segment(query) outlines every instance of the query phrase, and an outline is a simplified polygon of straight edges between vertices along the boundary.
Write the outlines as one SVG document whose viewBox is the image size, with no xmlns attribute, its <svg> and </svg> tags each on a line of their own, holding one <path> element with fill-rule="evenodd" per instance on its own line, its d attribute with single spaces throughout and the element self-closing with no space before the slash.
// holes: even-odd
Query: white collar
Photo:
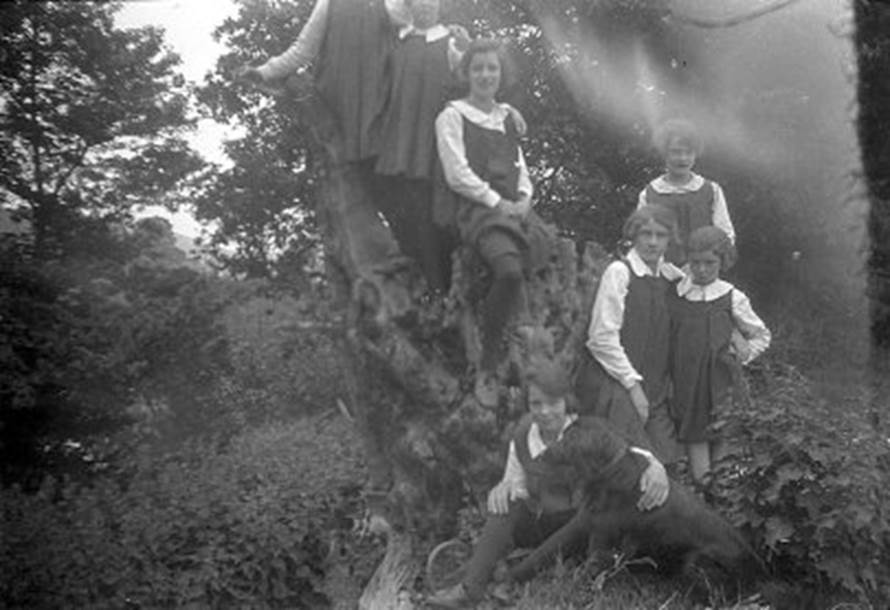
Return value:
<svg viewBox="0 0 890 610">
<path fill-rule="evenodd" d="M 655 191 L 662 194 L 691 192 L 698 191 L 704 184 L 704 177 L 693 172 L 690 180 L 684 184 L 678 185 L 672 183 L 668 181 L 665 174 L 653 180 L 650 184 Z"/>
<path fill-rule="evenodd" d="M 713 301 L 723 296 L 733 290 L 733 284 L 718 278 L 713 282 L 704 286 L 693 283 L 691 275 L 683 278 L 677 285 L 677 294 L 682 297 L 690 301 Z"/>
<path fill-rule="evenodd" d="M 659 258 L 655 273 L 643 260 L 635 248 L 631 248 L 630 252 L 627 254 L 626 259 L 633 273 L 638 277 L 653 276 L 659 275 L 671 281 L 683 278 L 686 274 L 670 262 L 665 261 L 664 257 Z"/>
<path fill-rule="evenodd" d="M 508 115 L 507 104 L 495 103 L 491 112 L 485 112 L 463 99 L 458 99 L 448 103 L 463 116 L 472 122 L 479 124 L 498 122 L 503 122 Z"/>
<path fill-rule="evenodd" d="M 450 35 L 450 31 L 444 24 L 437 24 L 429 28 L 425 29 L 416 28 L 413 24 L 408 24 L 399 29 L 399 39 L 403 40 L 412 34 L 422 35 L 427 43 L 431 43 L 442 39 Z"/>
<path fill-rule="evenodd" d="M 527 440 L 530 455 L 533 459 L 547 448 L 541 437 L 539 426 L 533 421 L 529 428 Z M 578 415 L 570 412 L 566 417 L 565 421 L 557 437 L 557 442 L 562 439 L 566 429 L 577 420 Z"/>
</svg>

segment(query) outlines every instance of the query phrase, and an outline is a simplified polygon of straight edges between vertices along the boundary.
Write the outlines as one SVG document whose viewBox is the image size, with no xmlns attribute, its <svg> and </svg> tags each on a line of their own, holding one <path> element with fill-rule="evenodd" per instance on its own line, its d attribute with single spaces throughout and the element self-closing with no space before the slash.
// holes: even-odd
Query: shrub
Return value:
<svg viewBox="0 0 890 610">
<path fill-rule="evenodd" d="M 4 575 L 0 595 L 11 608 L 62 607 L 95 608 L 147 607 L 240 607 L 263 608 L 325 607 L 325 599 L 321 592 L 327 548 L 326 532 L 355 511 L 362 473 L 359 443 L 346 421 L 316 418 L 250 430 L 236 437 L 222 450 L 207 444 L 195 444 L 160 461 L 137 465 L 135 473 L 125 484 L 106 477 L 87 487 L 48 478 L 37 494 L 27 494 L 13 487 L 0 494 L 4 535 L 0 547 Z"/>
<path fill-rule="evenodd" d="M 810 383 L 795 368 L 764 361 L 753 379 L 761 384 L 761 393 L 749 410 L 737 410 L 728 415 L 727 428 L 732 453 L 718 466 L 715 494 L 722 510 L 734 523 L 748 531 L 778 576 L 821 588 L 840 588 L 882 606 L 890 599 L 890 480 L 890 444 L 868 422 L 866 398 L 842 405 L 830 403 L 814 395 Z"/>
</svg>

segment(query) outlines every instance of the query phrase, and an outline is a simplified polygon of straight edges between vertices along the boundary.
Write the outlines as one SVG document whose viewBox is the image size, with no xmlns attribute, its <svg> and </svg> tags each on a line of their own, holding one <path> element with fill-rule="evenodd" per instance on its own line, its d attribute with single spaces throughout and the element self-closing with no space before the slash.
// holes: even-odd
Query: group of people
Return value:
<svg viewBox="0 0 890 610">
<path fill-rule="evenodd" d="M 709 424 L 726 404 L 739 365 L 752 361 L 770 344 L 770 334 L 743 292 L 719 276 L 735 263 L 735 233 L 720 186 L 692 171 L 703 144 L 694 126 L 686 120 L 669 120 L 656 130 L 655 142 L 665 161 L 666 173 L 647 184 L 623 230 L 631 249 L 604 271 L 592 310 L 585 354 L 575 368 L 574 379 L 552 362 L 539 360 L 525 372 L 524 390 L 529 412 L 510 442 L 504 476 L 487 497 L 489 516 L 461 583 L 429 600 L 443 607 L 458 607 L 482 596 L 495 564 L 513 543 L 534 543 L 564 523 L 577 507 L 571 490 L 554 491 L 538 458 L 577 420 L 566 405 L 576 403 L 578 413 L 603 417 L 651 464 L 640 479 L 640 511 L 658 507 L 670 491 L 664 465 L 680 459 L 684 447 L 694 479 L 704 480 L 719 446 Z M 537 238 L 532 205 L 534 190 L 519 140 L 526 128 L 522 115 L 497 97 L 513 75 L 502 43 L 491 39 L 471 40 L 464 28 L 439 23 L 439 0 L 318 0 L 297 41 L 285 53 L 241 74 L 254 82 L 270 82 L 304 69 L 313 60 L 317 91 L 337 119 L 343 143 L 343 161 L 370 169 L 383 213 L 403 253 L 418 262 L 432 290 L 447 288 L 449 251 L 458 243 L 473 248 L 490 272 L 490 286 L 482 304 L 482 354 L 476 376 L 476 395 L 484 405 L 497 400 L 497 369 L 507 335 L 521 335 L 528 322 L 524 278 Z M 463 86 L 465 94 L 447 99 L 456 86 Z"/>
</svg>

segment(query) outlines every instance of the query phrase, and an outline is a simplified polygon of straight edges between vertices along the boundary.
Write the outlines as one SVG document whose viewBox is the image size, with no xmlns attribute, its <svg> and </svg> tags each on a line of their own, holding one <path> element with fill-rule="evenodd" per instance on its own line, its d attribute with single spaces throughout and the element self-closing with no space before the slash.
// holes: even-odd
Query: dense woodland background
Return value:
<svg viewBox="0 0 890 610">
<path fill-rule="evenodd" d="M 345 374 L 344 309 L 328 281 L 318 205 L 326 164 L 298 95 L 270 96 L 233 81 L 234 69 L 283 51 L 293 40 L 311 8 L 305 1 L 242 0 L 238 16 L 220 25 L 218 34 L 231 50 L 202 84 L 186 83 L 157 29 L 122 30 L 114 25 L 115 3 L 5 3 L 0 6 L 0 202 L 4 216 L 0 261 L 0 597 L 10 607 L 352 607 L 382 554 L 382 539 L 363 531 L 365 458 L 352 422 Z M 729 429 L 745 450 L 729 466 L 715 502 L 751 538 L 783 586 L 773 602 L 815 607 L 845 600 L 881 608 L 890 595 L 890 456 L 886 419 L 890 189 L 890 83 L 890 9 L 882 2 L 805 0 L 749 21 L 732 22 L 749 3 L 729 3 L 719 11 L 697 1 L 557 0 L 523 2 L 454 0 L 446 5 L 445 21 L 512 39 L 522 78 L 508 96 L 532 126 L 524 146 L 537 185 L 539 210 L 583 251 L 591 241 L 611 252 L 640 187 L 661 170 L 648 138 L 658 118 L 682 111 L 702 125 L 709 139 L 699 170 L 724 186 L 739 235 L 740 263 L 733 273 L 774 332 L 774 347 L 749 372 L 754 405 L 731 415 Z M 520 601 L 520 608 L 630 605 L 688 607 L 683 592 L 662 581 L 596 580 L 589 574 L 556 570 Z M 245 137 L 227 143 L 230 165 L 212 165 L 189 149 L 183 138 L 200 115 L 242 124 Z M 140 205 L 158 204 L 190 210 L 208 226 L 201 259 L 186 258 L 166 220 L 135 217 Z M 454 532 L 417 532 L 429 546 L 446 535 L 470 536 L 480 520 L 474 493 L 491 484 L 503 457 L 496 453 L 468 481 Z"/>
</svg>

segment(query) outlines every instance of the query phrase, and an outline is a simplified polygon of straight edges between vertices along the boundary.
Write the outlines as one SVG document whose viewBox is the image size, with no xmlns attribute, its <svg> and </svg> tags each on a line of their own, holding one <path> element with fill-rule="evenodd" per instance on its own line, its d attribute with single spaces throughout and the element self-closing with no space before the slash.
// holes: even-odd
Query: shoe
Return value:
<svg viewBox="0 0 890 610">
<path fill-rule="evenodd" d="M 459 609 L 472 608 L 474 605 L 462 583 L 457 584 L 427 598 L 425 603 L 433 608 L 448 609 Z"/>
</svg>

